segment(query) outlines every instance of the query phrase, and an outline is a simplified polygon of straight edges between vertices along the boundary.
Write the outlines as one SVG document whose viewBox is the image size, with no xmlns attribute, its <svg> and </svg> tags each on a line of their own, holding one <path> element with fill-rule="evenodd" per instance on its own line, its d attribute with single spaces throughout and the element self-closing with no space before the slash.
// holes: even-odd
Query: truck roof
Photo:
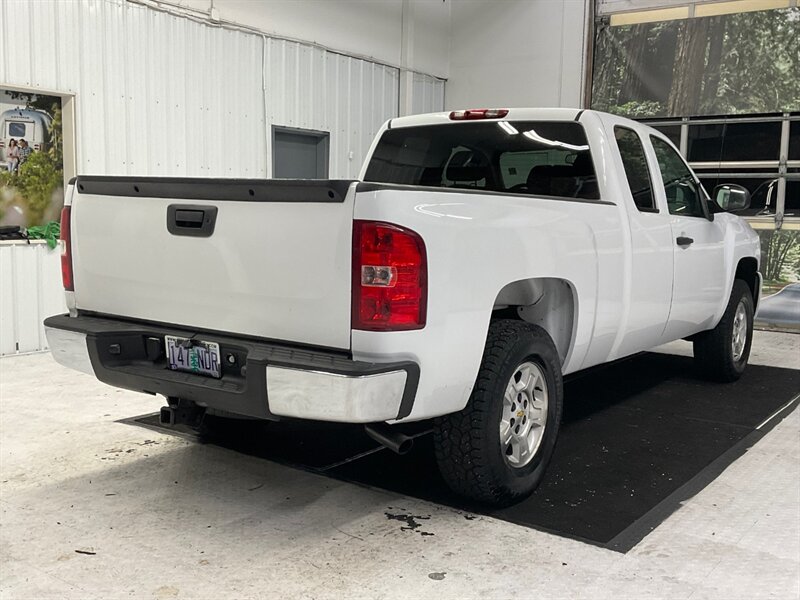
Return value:
<svg viewBox="0 0 800 600">
<path fill-rule="evenodd" d="M 551 120 L 564 121 L 575 120 L 581 112 L 587 112 L 580 109 L 570 108 L 510 108 L 503 120 Z M 408 127 L 450 123 L 456 123 L 450 119 L 450 111 L 400 117 L 390 120 L 390 128 Z"/>
</svg>

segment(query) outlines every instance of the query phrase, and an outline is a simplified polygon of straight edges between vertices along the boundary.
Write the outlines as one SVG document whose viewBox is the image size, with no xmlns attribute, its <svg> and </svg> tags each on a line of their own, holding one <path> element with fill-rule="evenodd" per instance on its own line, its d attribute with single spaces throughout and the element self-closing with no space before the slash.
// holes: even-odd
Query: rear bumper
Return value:
<svg viewBox="0 0 800 600">
<path fill-rule="evenodd" d="M 232 336 L 222 333 L 198 331 L 175 326 L 125 321 L 104 317 L 58 315 L 45 320 L 46 335 L 55 360 L 65 366 L 91 374 L 109 385 L 142 392 L 186 399 L 210 408 L 263 419 L 286 417 L 356 423 L 362 423 L 402 419 L 411 412 L 419 378 L 419 365 L 410 361 L 377 363 L 352 360 L 346 353 L 302 348 Z M 221 379 L 170 370 L 167 365 L 163 343 L 165 334 L 216 342 L 220 345 L 223 365 Z M 233 356 L 234 363 L 227 362 L 227 356 Z"/>
</svg>

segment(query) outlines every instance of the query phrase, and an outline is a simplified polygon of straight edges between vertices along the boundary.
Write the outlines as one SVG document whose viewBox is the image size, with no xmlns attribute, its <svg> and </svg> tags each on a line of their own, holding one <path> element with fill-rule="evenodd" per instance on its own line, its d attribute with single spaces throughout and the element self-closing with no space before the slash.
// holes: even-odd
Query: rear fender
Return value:
<svg viewBox="0 0 800 600">
<path fill-rule="evenodd" d="M 513 308 L 519 319 L 542 327 L 550 336 L 557 348 L 562 367 L 566 362 L 573 344 L 575 325 L 577 318 L 577 297 L 572 284 L 566 280 L 555 278 L 533 278 L 513 282 L 503 287 L 498 294 L 494 306 L 494 311 Z"/>
</svg>

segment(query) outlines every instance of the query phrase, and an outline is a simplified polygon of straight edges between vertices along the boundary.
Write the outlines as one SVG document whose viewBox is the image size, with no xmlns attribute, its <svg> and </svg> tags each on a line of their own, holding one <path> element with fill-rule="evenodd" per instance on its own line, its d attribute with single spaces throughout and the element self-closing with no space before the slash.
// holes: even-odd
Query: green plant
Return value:
<svg viewBox="0 0 800 600">
<path fill-rule="evenodd" d="M 19 167 L 19 174 L 13 184 L 19 191 L 24 200 L 28 225 L 34 225 L 42 222 L 44 215 L 50 204 L 55 191 L 63 185 L 63 174 L 60 163 L 56 163 L 54 159 L 47 153 L 41 152 L 31 153 L 29 158 Z"/>
<path fill-rule="evenodd" d="M 784 231 L 764 230 L 758 232 L 761 239 L 761 248 L 762 252 L 761 269 L 765 282 L 796 281 L 800 278 L 800 232 L 794 231 Z"/>
<path fill-rule="evenodd" d="M 6 171 L 0 172 L 0 187 L 11 190 L 11 194 L 5 194 L 7 202 L 12 202 L 24 210 L 25 220 L 28 227 L 41 224 L 56 213 L 58 208 L 54 200 L 57 191 L 63 187 L 63 149 L 62 116 L 60 100 L 51 96 L 38 96 L 26 93 L 17 93 L 18 99 L 25 100 L 28 107 L 47 111 L 53 117 L 49 130 L 49 144 L 45 152 L 34 151 L 20 167 L 17 175 Z M 0 207 L 0 211 L 5 212 L 4 208 Z"/>
<path fill-rule="evenodd" d="M 664 114 L 664 107 L 660 102 L 654 101 L 631 101 L 619 106 L 609 106 L 607 111 L 630 118 L 643 118 L 660 116 Z"/>
</svg>

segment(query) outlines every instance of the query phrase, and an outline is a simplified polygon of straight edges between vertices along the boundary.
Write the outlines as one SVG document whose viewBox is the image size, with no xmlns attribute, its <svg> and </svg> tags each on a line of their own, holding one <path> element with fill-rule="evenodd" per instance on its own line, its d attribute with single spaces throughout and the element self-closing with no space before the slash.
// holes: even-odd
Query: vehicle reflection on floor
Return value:
<svg viewBox="0 0 800 600">
<path fill-rule="evenodd" d="M 794 283 L 789 285 L 772 295 L 762 298 L 755 317 L 755 327 L 800 330 L 800 283 Z"/>
</svg>

